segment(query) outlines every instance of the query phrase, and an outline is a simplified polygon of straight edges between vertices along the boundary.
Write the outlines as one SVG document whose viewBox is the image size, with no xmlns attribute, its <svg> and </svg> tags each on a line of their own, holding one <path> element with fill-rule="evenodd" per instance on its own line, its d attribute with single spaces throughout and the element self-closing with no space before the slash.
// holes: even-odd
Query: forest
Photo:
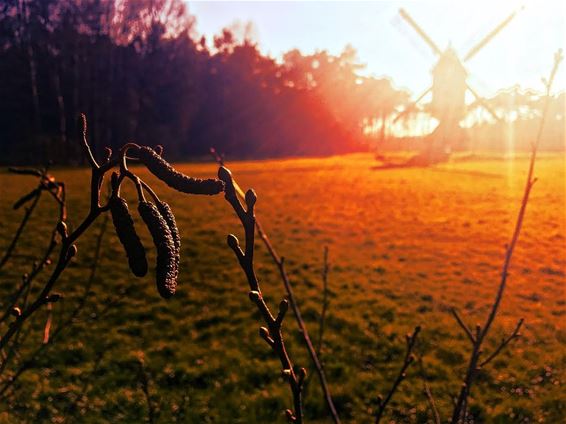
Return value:
<svg viewBox="0 0 566 424">
<path fill-rule="evenodd" d="M 50 0 L 44 1 L 10 0 L 1 3 L 0 16 L 0 144 L 3 161 L 33 161 L 33 152 L 41 152 L 40 158 L 56 151 L 54 158 L 71 160 L 77 154 L 68 139 L 76 135 L 76 118 L 81 111 L 89 116 L 93 147 L 98 152 L 105 146 L 113 147 L 127 139 L 165 147 L 171 157 L 203 155 L 212 144 L 228 154 L 237 152 L 241 156 L 319 155 L 356 150 L 361 142 L 361 119 L 390 114 L 394 107 L 407 99 L 407 93 L 395 90 L 388 79 L 361 78 L 356 72 L 359 67 L 353 49 L 346 49 L 338 58 L 323 51 L 307 57 L 296 50 L 288 52 L 282 64 L 261 54 L 255 41 L 227 29 L 213 38 L 213 48 L 194 32 L 195 20 L 183 1 L 123 1 L 106 0 L 88 1 Z"/>
</svg>

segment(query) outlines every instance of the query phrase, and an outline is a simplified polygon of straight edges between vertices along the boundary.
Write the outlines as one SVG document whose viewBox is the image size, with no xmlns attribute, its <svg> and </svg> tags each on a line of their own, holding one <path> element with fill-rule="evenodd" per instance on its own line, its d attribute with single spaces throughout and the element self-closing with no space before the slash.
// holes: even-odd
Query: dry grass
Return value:
<svg viewBox="0 0 566 424">
<path fill-rule="evenodd" d="M 367 422 L 375 411 L 377 394 L 387 389 L 402 361 L 405 334 L 418 324 L 424 325 L 417 350 L 424 355 L 427 374 L 442 416 L 447 419 L 466 364 L 467 341 L 448 313 L 453 305 L 471 319 L 483 320 L 497 288 L 502 257 L 520 203 L 528 157 L 511 160 L 492 158 L 452 162 L 427 169 L 372 170 L 375 163 L 368 154 L 343 157 L 230 163 L 230 168 L 242 187 L 253 187 L 260 196 L 255 211 L 279 252 L 286 257 L 287 267 L 311 334 L 317 329 L 321 300 L 322 248 L 328 246 L 333 255 L 329 281 L 330 307 L 327 314 L 323 355 L 330 383 L 344 422 Z M 146 394 L 137 379 L 139 351 L 143 352 L 157 422 L 285 422 L 281 412 L 290 400 L 270 351 L 257 335 L 258 316 L 250 311 L 246 282 L 225 242 L 225 236 L 240 225 L 222 198 L 188 198 L 167 190 L 140 168 L 140 175 L 155 187 L 174 210 L 183 240 L 179 294 L 167 303 L 155 294 L 152 276 L 140 281 L 131 277 L 118 239 L 110 234 L 88 310 L 67 338 L 49 349 L 50 355 L 22 378 L 11 401 L 11 416 L 30 419 L 73 415 L 85 422 L 100 422 L 101 417 L 133 423 L 147 416 Z M 522 338 L 481 373 L 471 399 L 471 412 L 489 422 L 559 421 L 566 415 L 561 397 L 565 366 L 566 200 L 565 156 L 542 154 L 537 161 L 537 183 L 532 194 L 522 234 L 513 259 L 508 286 L 492 336 L 508 334 L 521 316 L 526 319 Z M 424 422 L 432 417 L 414 368 L 386 413 L 399 422 Z M 6 247 L 18 223 L 10 204 L 34 184 L 23 176 L 0 174 L 0 248 Z M 86 275 L 96 234 L 91 230 L 80 242 L 77 261 L 62 278 L 59 291 L 69 294 L 66 300 L 54 306 L 54 322 L 66 301 L 68 310 Z M 76 225 L 87 211 L 89 198 L 84 191 L 89 177 L 87 170 L 53 170 L 59 179 L 67 182 L 70 221 Z M 47 242 L 26 231 L 14 257 L 14 264 L 3 271 L 0 287 L 2 294 L 19 279 L 31 257 Z M 260 241 L 256 241 L 258 275 L 273 309 L 284 294 L 277 272 Z M 314 383 L 305 397 L 306 421 L 325 421 L 325 407 Z M 298 365 L 310 367 L 292 319 L 284 329 L 291 353 Z M 32 220 L 48 234 L 56 211 L 47 206 Z M 213 164 L 188 164 L 177 167 L 190 175 L 215 175 Z M 120 290 L 129 290 L 101 319 L 97 317 L 109 302 L 121 298 Z M 35 330 L 40 338 L 45 316 L 38 313 Z M 149 234 L 143 234 L 144 243 L 150 245 Z M 134 189 L 125 192 L 133 200 Z"/>
</svg>

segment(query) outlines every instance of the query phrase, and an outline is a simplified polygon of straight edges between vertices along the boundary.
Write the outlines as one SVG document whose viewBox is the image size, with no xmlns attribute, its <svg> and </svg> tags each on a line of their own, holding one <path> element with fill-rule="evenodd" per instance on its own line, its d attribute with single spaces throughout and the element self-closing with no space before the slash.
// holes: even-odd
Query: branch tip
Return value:
<svg viewBox="0 0 566 424">
<path fill-rule="evenodd" d="M 288 301 L 284 298 L 280 303 L 279 307 L 279 311 L 278 315 L 276 319 L 276 323 L 280 326 L 282 322 L 289 307 Z"/>
<path fill-rule="evenodd" d="M 218 178 L 222 181 L 227 184 L 232 183 L 232 176 L 231 171 L 227 168 L 223 166 L 220 166 L 218 172 Z"/>
<path fill-rule="evenodd" d="M 68 234 L 68 229 L 66 224 L 64 221 L 60 221 L 57 225 L 57 231 L 61 236 L 63 239 L 67 238 Z"/>
<path fill-rule="evenodd" d="M 296 422 L 296 418 L 293 412 L 289 409 L 288 408 L 285 412 L 287 418 L 290 423 L 294 423 Z"/>
<path fill-rule="evenodd" d="M 245 201 L 247 206 L 249 210 L 253 209 L 254 206 L 257 200 L 257 195 L 253 189 L 250 189 L 246 192 L 245 197 Z"/>
<path fill-rule="evenodd" d="M 67 256 L 67 261 L 73 258 L 76 254 L 78 250 L 76 245 L 74 244 L 72 245 L 71 245 L 68 251 Z"/>
<path fill-rule="evenodd" d="M 249 297 L 252 302 L 257 302 L 261 299 L 261 295 L 260 292 L 253 290 L 248 293 Z"/>
<path fill-rule="evenodd" d="M 307 371 L 306 368 L 302 367 L 299 369 L 298 376 L 298 384 L 300 387 L 302 386 L 307 375 Z"/>
</svg>

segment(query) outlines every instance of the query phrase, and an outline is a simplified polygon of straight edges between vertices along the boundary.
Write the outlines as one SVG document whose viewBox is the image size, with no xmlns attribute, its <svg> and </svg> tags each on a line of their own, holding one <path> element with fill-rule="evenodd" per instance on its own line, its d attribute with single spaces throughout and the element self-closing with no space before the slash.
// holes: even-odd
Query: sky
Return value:
<svg viewBox="0 0 566 424">
<path fill-rule="evenodd" d="M 520 10 L 510 24 L 505 28 L 473 58 L 466 63 L 470 85 L 483 96 L 493 95 L 500 89 L 517 84 L 542 91 L 541 77 L 546 76 L 552 66 L 554 52 L 566 45 L 566 1 L 550 0 L 474 0 L 443 0 L 399 1 L 359 1 L 188 1 L 189 11 L 196 16 L 196 32 L 206 35 L 209 41 L 224 28 L 238 21 L 242 24 L 253 22 L 253 34 L 262 52 L 278 59 L 288 50 L 298 47 L 304 54 L 324 49 L 337 56 L 349 43 L 357 50 L 359 62 L 367 65 L 362 74 L 391 78 L 396 87 L 408 89 L 417 96 L 431 85 L 430 71 L 435 62 L 436 56 L 420 37 L 399 15 L 399 8 L 403 7 L 441 49 L 451 45 L 462 56 L 511 13 Z M 555 90 L 566 90 L 566 74 L 564 63 L 555 82 Z"/>
</svg>

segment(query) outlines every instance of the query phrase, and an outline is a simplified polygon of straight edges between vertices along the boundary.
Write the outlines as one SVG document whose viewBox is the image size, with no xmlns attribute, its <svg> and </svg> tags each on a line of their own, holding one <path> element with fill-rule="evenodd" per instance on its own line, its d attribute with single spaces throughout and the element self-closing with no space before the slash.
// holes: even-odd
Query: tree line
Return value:
<svg viewBox="0 0 566 424">
<path fill-rule="evenodd" d="M 101 155 L 105 146 L 116 147 L 128 140 L 151 145 L 163 145 L 169 157 L 177 158 L 206 154 L 210 146 L 234 156 L 323 155 L 357 150 L 363 145 L 363 122 L 392 113 L 394 107 L 408 99 L 408 93 L 394 89 L 389 80 L 361 77 L 355 51 L 348 47 L 337 57 L 323 51 L 307 56 L 296 50 L 286 53 L 282 62 L 262 54 L 254 41 L 242 31 L 226 28 L 209 43 L 195 32 L 195 20 L 182 0 L 4 0 L 0 6 L 0 146 L 3 162 L 31 162 L 48 158 L 63 161 L 77 156 L 70 138 L 76 135 L 76 117 L 83 111 L 89 118 L 93 147 Z"/>
<path fill-rule="evenodd" d="M 102 155 L 105 146 L 116 148 L 128 140 L 150 145 L 162 145 L 170 158 L 177 159 L 205 155 L 211 145 L 232 157 L 259 157 L 293 155 L 327 155 L 366 149 L 368 144 L 384 141 L 391 131 L 396 114 L 410 103 L 408 92 L 395 88 L 389 79 L 364 76 L 354 48 L 348 46 L 337 56 L 323 50 L 307 55 L 296 49 L 285 53 L 280 61 L 261 53 L 257 43 L 244 30 L 228 27 L 208 41 L 196 32 L 195 18 L 182 0 L 3 0 L 0 4 L 0 161 L 5 163 L 58 161 L 70 162 L 79 155 L 70 139 L 76 136 L 76 119 L 81 112 L 88 114 L 94 153 Z M 507 94 L 488 99 L 497 110 L 504 110 L 503 120 L 516 118 L 528 126 L 539 117 L 540 95 L 521 97 L 514 91 L 511 103 Z M 564 94 L 555 101 L 550 126 L 557 122 L 563 138 Z M 480 120 L 478 126 L 483 140 L 493 128 Z M 395 125 L 410 125 L 416 114 L 409 113 Z M 515 106 L 520 113 L 509 112 L 509 105 Z M 501 139 L 496 131 L 493 140 Z"/>
</svg>

